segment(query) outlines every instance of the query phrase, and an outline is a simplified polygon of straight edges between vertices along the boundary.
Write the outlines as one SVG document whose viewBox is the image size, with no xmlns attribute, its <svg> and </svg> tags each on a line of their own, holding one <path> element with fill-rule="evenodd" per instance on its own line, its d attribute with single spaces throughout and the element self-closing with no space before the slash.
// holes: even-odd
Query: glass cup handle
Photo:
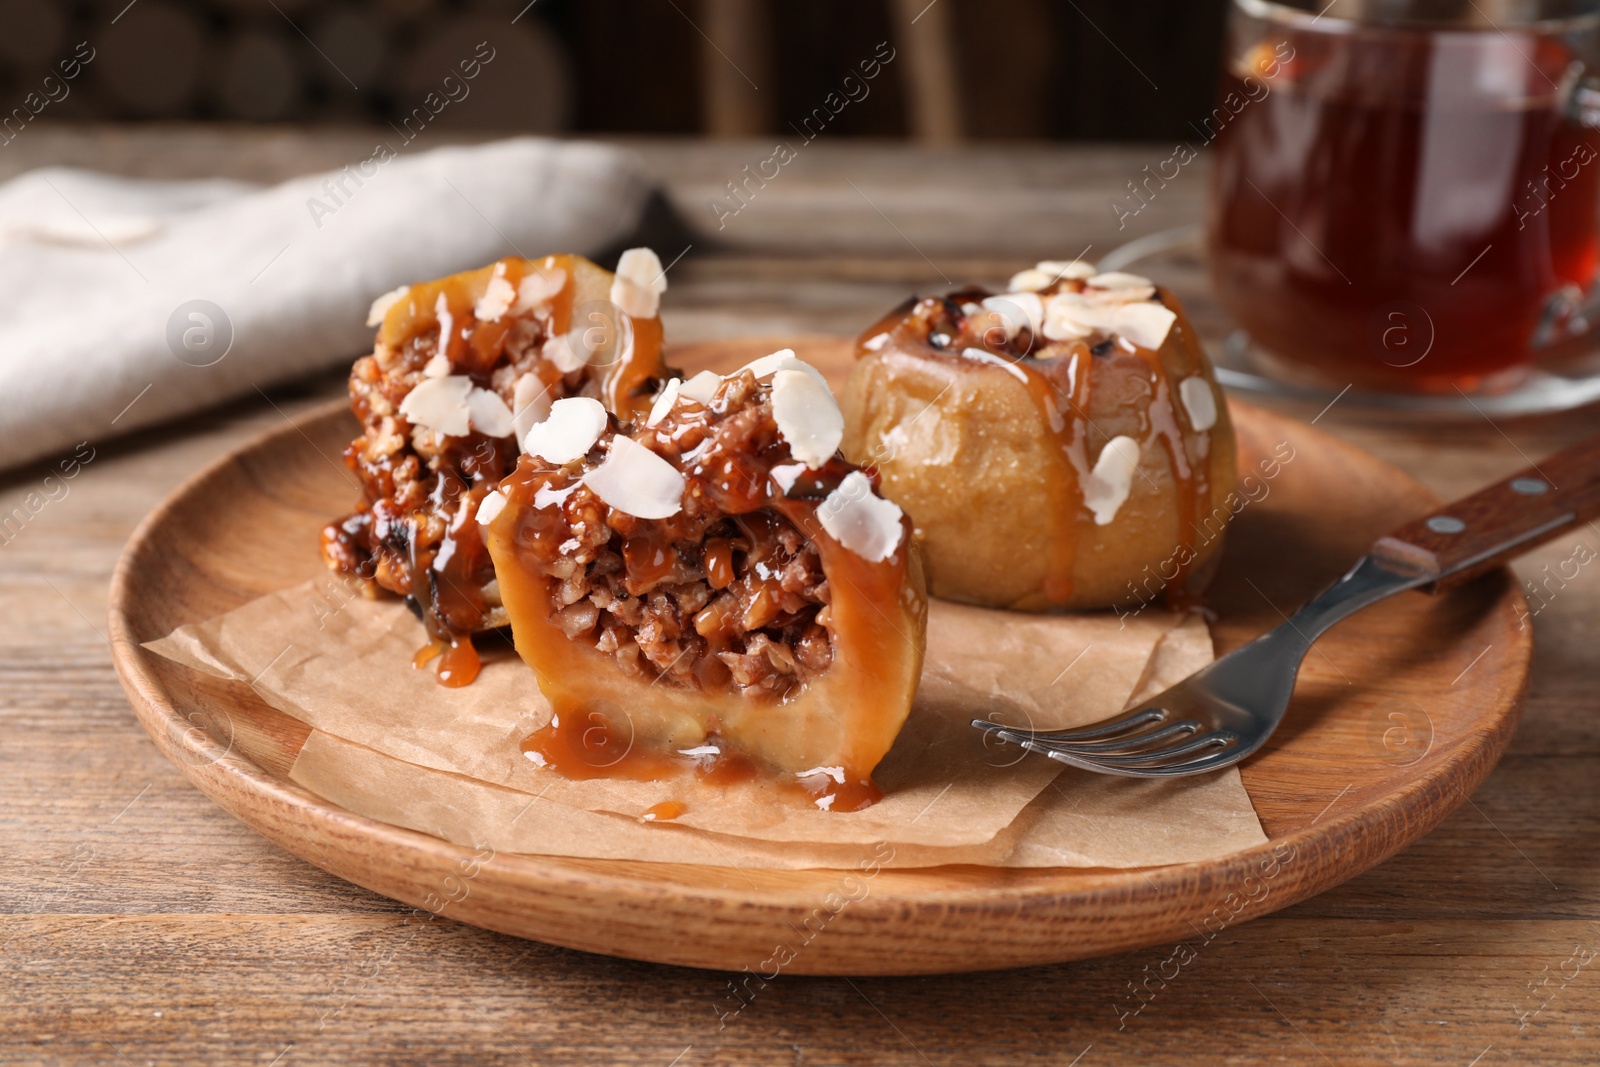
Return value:
<svg viewBox="0 0 1600 1067">
<path fill-rule="evenodd" d="M 1583 72 L 1575 80 L 1567 99 L 1566 109 L 1566 117 L 1574 123 L 1591 128 L 1600 128 L 1600 74 Z"/>
</svg>

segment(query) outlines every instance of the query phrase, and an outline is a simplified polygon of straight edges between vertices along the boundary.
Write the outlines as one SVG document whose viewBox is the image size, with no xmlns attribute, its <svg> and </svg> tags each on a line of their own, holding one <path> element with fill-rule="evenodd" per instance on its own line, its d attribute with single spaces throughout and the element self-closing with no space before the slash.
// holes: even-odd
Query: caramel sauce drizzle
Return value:
<svg viewBox="0 0 1600 1067">
<path fill-rule="evenodd" d="M 676 800 L 666 800 L 653 805 L 644 812 L 641 818 L 646 821 L 670 821 L 678 818 L 688 810 L 686 805 Z"/>
<path fill-rule="evenodd" d="M 635 742 L 634 737 L 622 734 L 602 711 L 577 709 L 554 716 L 550 722 L 521 743 L 521 751 L 542 767 L 574 780 L 611 779 L 652 782 L 688 778 L 714 787 L 760 782 L 787 801 L 837 812 L 854 812 L 880 801 L 882 793 L 870 778 L 837 780 L 826 774 L 778 777 L 764 772 L 758 763 L 737 751 L 726 749 L 713 735 L 696 747 L 719 749 L 715 754 L 687 754 L 683 752 L 663 752 Z M 673 812 L 656 818 L 677 818 L 688 809 L 678 801 L 666 801 L 647 810 L 646 814 L 663 809 Z"/>
</svg>

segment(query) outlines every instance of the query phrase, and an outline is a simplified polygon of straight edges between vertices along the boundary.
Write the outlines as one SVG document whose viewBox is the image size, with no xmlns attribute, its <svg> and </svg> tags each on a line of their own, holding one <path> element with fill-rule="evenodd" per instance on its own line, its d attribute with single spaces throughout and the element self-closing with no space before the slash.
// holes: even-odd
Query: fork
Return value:
<svg viewBox="0 0 1600 1067">
<path fill-rule="evenodd" d="M 1379 601 L 1408 589 L 1435 593 L 1465 582 L 1600 514 L 1600 436 L 1593 437 L 1520 473 L 1406 525 L 1384 537 L 1337 582 L 1270 631 L 1226 655 L 1161 694 L 1117 716 L 1078 729 L 1055 731 L 1022 730 L 979 718 L 971 725 L 1036 753 L 1085 770 L 1128 777 L 1176 777 L 1211 772 L 1237 764 L 1261 748 L 1285 716 L 1300 666 L 1313 643 L 1334 624 Z"/>
</svg>

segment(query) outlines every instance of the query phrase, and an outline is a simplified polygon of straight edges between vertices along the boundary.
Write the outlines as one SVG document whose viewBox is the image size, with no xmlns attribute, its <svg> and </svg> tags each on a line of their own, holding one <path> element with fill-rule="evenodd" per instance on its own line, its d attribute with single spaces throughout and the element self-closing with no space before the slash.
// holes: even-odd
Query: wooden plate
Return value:
<svg viewBox="0 0 1600 1067">
<path fill-rule="evenodd" d="M 1487 776 L 1513 732 L 1531 658 L 1531 632 L 1517 624 L 1521 594 L 1501 571 L 1442 598 L 1406 593 L 1344 622 L 1320 641 L 1306 663 L 1287 721 L 1264 751 L 1243 766 L 1243 777 L 1271 843 L 1221 860 L 1138 870 L 940 868 L 884 871 L 783 969 L 796 973 L 901 974 L 987 969 L 1069 960 L 1194 937 L 1295 903 L 1364 871 L 1430 830 Z M 699 866 L 502 855 L 486 861 L 442 840 L 357 817 L 286 779 L 307 728 L 263 704 L 247 686 L 206 677 L 142 650 L 139 644 L 320 573 L 315 534 L 327 519 L 347 509 L 355 494 L 338 458 L 355 425 L 340 403 L 262 437 L 192 477 L 145 521 L 130 541 L 114 580 L 110 613 L 116 663 L 132 705 L 155 742 L 209 797 L 283 848 L 345 879 L 421 908 L 449 899 L 441 914 L 495 930 L 600 953 L 685 965 L 755 971 L 812 918 L 841 881 L 839 871 L 745 872 Z M 1429 509 L 1431 496 L 1402 472 L 1309 426 L 1235 403 L 1246 505 L 1238 516 L 1209 602 L 1221 615 L 1214 632 L 1221 652 L 1267 629 L 1341 573 L 1378 534 Z M 676 350 L 681 364 L 726 369 L 787 343 L 836 377 L 846 369 L 848 346 L 833 338 L 721 342 Z M 1294 457 L 1269 478 L 1254 466 L 1283 445 Z"/>
</svg>

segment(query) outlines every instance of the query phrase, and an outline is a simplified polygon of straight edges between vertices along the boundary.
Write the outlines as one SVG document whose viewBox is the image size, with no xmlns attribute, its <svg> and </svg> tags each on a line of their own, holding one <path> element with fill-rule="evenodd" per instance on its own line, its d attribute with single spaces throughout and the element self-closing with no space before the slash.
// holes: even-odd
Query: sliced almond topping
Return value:
<svg viewBox="0 0 1600 1067">
<path fill-rule="evenodd" d="M 779 488 L 782 493 L 787 494 L 801 474 L 807 469 L 806 464 L 799 462 L 793 462 L 772 467 L 769 473 L 773 481 Z"/>
<path fill-rule="evenodd" d="M 476 521 L 481 525 L 486 525 L 492 522 L 504 509 L 508 502 L 506 497 L 498 490 L 493 490 L 484 497 L 476 513 Z"/>
<path fill-rule="evenodd" d="M 552 401 L 549 388 L 536 374 L 531 372 L 521 375 L 514 384 L 512 406 L 514 432 L 519 442 L 523 440 L 530 429 L 547 418 L 550 412 Z"/>
<path fill-rule="evenodd" d="M 1060 341 L 1082 339 L 1092 335 L 1094 328 L 1079 321 L 1073 314 L 1074 308 L 1069 305 L 1057 303 L 1053 298 L 1046 310 L 1046 316 L 1042 330 L 1043 336 L 1052 341 Z"/>
<path fill-rule="evenodd" d="M 534 268 L 524 275 L 517 286 L 517 299 L 512 311 L 520 315 L 550 302 L 564 289 L 567 281 L 567 273 L 563 268 L 541 265 Z"/>
<path fill-rule="evenodd" d="M 1056 281 L 1053 275 L 1037 268 L 1029 268 L 1014 274 L 1010 279 L 1007 286 L 1008 290 L 1036 292 L 1047 288 Z"/>
<path fill-rule="evenodd" d="M 382 295 L 375 300 L 370 307 L 366 323 L 370 327 L 379 326 L 390 308 L 400 300 L 404 298 L 409 291 L 409 286 L 403 285 Z"/>
<path fill-rule="evenodd" d="M 1115 332 L 1138 346 L 1153 350 L 1161 348 L 1176 318 L 1176 313 L 1160 304 L 1152 303 L 1135 303 L 1115 307 Z"/>
<path fill-rule="evenodd" d="M 654 251 L 646 246 L 625 250 L 619 258 L 616 272 L 617 276 L 626 278 L 638 286 L 659 295 L 667 290 L 667 281 L 660 259 Z"/>
<path fill-rule="evenodd" d="M 472 428 L 489 437 L 507 437 L 512 435 L 514 428 L 512 411 L 498 394 L 490 390 L 475 387 L 468 395 L 466 403 Z"/>
<path fill-rule="evenodd" d="M 1110 290 L 1149 287 L 1153 286 L 1153 282 L 1145 277 L 1125 272 L 1110 272 L 1099 274 L 1095 274 L 1087 279 L 1088 287 Z"/>
<path fill-rule="evenodd" d="M 1089 326 L 1085 326 L 1070 315 L 1052 314 L 1045 318 L 1045 337 L 1053 341 L 1079 341 L 1095 333 Z"/>
<path fill-rule="evenodd" d="M 619 434 L 613 437 L 604 463 L 584 475 L 582 482 L 604 502 L 613 508 L 642 519 L 660 519 L 669 517 L 680 512 L 686 482 L 683 476 L 671 463 L 629 438 Z"/>
<path fill-rule="evenodd" d="M 575 328 L 563 334 L 549 338 L 542 346 L 540 352 L 541 357 L 551 362 L 564 374 L 571 373 L 587 366 L 592 350 L 587 347 L 586 335 L 591 331 Z"/>
<path fill-rule="evenodd" d="M 821 467 L 834 455 L 843 437 L 844 421 L 841 411 L 826 383 L 816 374 L 788 368 L 776 372 L 772 379 L 771 400 L 773 416 L 780 436 L 789 444 L 792 456 L 813 469 Z"/>
<path fill-rule="evenodd" d="M 1068 261 L 1047 261 L 1038 262 L 1035 268 L 1048 274 L 1054 279 L 1085 280 L 1094 277 L 1097 273 L 1096 269 L 1091 265 L 1080 260 Z"/>
<path fill-rule="evenodd" d="M 843 479 L 837 488 L 818 506 L 818 518 L 825 531 L 845 548 L 870 562 L 882 562 L 897 550 L 903 538 L 902 510 L 892 502 L 874 495 L 870 481 L 861 471 L 853 471 Z"/>
<path fill-rule="evenodd" d="M 530 428 L 523 440 L 523 451 L 557 465 L 572 463 L 586 455 L 608 426 L 608 419 L 603 404 L 591 398 L 576 397 L 555 400 L 546 419 Z"/>
<path fill-rule="evenodd" d="M 422 372 L 425 377 L 438 378 L 450 375 L 453 368 L 448 358 L 443 353 L 439 353 L 430 358 Z"/>
<path fill-rule="evenodd" d="M 1196 375 L 1184 379 L 1179 386 L 1179 394 L 1193 429 L 1197 431 L 1207 431 L 1215 425 L 1217 417 L 1217 407 L 1214 389 L 1209 381 L 1202 376 Z"/>
<path fill-rule="evenodd" d="M 669 381 L 653 404 L 650 412 L 646 421 L 646 426 L 652 428 L 659 424 L 673 408 L 683 383 L 679 378 L 674 377 Z"/>
<path fill-rule="evenodd" d="M 639 285 L 630 279 L 618 276 L 613 280 L 609 293 L 609 298 L 612 304 L 634 319 L 651 319 L 657 317 L 659 310 L 660 295 L 652 290 Z"/>
<path fill-rule="evenodd" d="M 1133 478 L 1140 462 L 1141 448 L 1137 441 L 1127 436 L 1118 436 L 1111 439 L 1102 450 L 1091 473 L 1083 480 L 1082 491 L 1085 506 L 1092 512 L 1096 525 L 1105 526 L 1112 522 L 1120 508 L 1129 497 Z"/>
<path fill-rule="evenodd" d="M 759 381 L 766 379 L 784 367 L 790 361 L 799 362 L 793 350 L 785 348 L 754 360 L 741 367 L 739 371 L 749 371 Z"/>
<path fill-rule="evenodd" d="M 720 375 L 710 371 L 701 371 L 680 385 L 678 395 L 692 400 L 703 405 L 709 404 L 720 387 L 723 379 Z"/>
<path fill-rule="evenodd" d="M 468 406 L 468 397 L 474 387 L 472 380 L 463 374 L 426 378 L 414 387 L 400 403 L 399 413 L 413 424 L 427 428 L 448 436 L 465 436 L 470 430 L 470 414 Z"/>
<path fill-rule="evenodd" d="M 1051 297 L 1047 303 L 1043 335 L 1050 340 L 1069 340 L 1087 337 L 1096 332 L 1119 335 L 1135 345 L 1151 349 L 1159 349 L 1176 319 L 1175 313 L 1159 303 L 1140 302 L 1124 303 L 1100 300 L 1086 294 L 1062 293 Z"/>
<path fill-rule="evenodd" d="M 1087 289 L 1080 293 L 1061 295 L 1073 297 L 1088 306 L 1108 306 L 1154 300 L 1156 293 L 1155 287 L 1150 286 L 1116 289 Z"/>
<path fill-rule="evenodd" d="M 831 390 L 822 374 L 812 365 L 797 358 L 792 349 L 783 349 L 752 361 L 739 370 L 749 370 L 760 383 L 782 370 L 794 370 L 809 374 L 831 395 Z"/>
<path fill-rule="evenodd" d="M 982 307 L 998 317 L 1004 329 L 1007 340 L 1013 339 L 1025 326 L 1035 335 L 1040 333 L 1044 320 L 1044 304 L 1036 292 L 1009 292 L 983 299 Z"/>
<path fill-rule="evenodd" d="M 509 309 L 517 296 L 517 291 L 498 269 L 490 279 L 483 294 L 475 303 L 474 314 L 479 321 L 488 322 L 497 322 Z"/>
</svg>

